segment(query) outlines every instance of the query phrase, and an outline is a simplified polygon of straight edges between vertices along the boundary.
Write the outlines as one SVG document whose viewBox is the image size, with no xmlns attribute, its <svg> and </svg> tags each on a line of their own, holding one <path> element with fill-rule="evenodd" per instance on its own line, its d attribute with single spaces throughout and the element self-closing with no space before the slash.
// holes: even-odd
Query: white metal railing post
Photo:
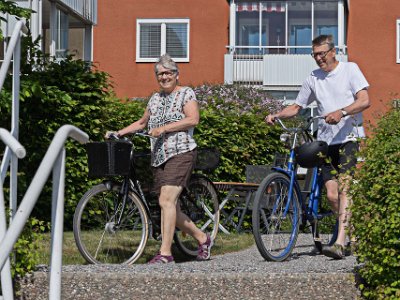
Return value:
<svg viewBox="0 0 400 300">
<path fill-rule="evenodd" d="M 10 259 L 8 258 L 4 266 L 1 270 L 1 291 L 3 296 L 5 300 L 13 299 L 13 288 L 11 272 L 11 268 Z M 3 184 L 1 179 L 0 182 L 0 241 L 4 237 L 7 228 L 6 221 L 5 200 L 4 202 Z M 2 299 L 1 294 L 0 299 Z"/>
<path fill-rule="evenodd" d="M 13 287 L 12 282 L 10 262 L 8 257 L 4 266 L 1 270 L 1 277 L 2 293 L 5 300 L 13 300 Z M 24 147 L 6 130 L 0 127 L 0 140 L 3 140 L 9 149 L 14 153 L 17 158 L 23 158 L 26 154 Z M 0 242 L 5 235 L 7 228 L 5 205 L 3 187 L 3 181 L 4 180 L 0 179 Z"/>
<path fill-rule="evenodd" d="M 21 46 L 21 33 L 19 39 L 15 46 L 13 53 L 13 64 L 12 97 L 12 108 L 11 129 L 11 133 L 18 141 L 19 137 L 19 104 L 20 82 L 20 68 Z M 10 177 L 10 209 L 11 219 L 14 215 L 16 210 L 17 204 L 17 183 L 18 163 L 18 159 L 12 152 L 11 156 Z"/>
<path fill-rule="evenodd" d="M 53 168 L 52 212 L 51 247 L 50 280 L 49 299 L 60 299 L 61 293 L 61 279 L 62 257 L 63 228 L 64 198 L 65 176 L 65 148 L 63 148 L 58 156 L 58 157 Z"/>
</svg>

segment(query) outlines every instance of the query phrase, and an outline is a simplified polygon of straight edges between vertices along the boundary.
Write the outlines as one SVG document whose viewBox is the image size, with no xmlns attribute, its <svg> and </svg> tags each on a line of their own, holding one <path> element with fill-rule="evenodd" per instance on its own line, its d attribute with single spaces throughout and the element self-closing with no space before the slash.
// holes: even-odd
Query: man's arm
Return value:
<svg viewBox="0 0 400 300">
<path fill-rule="evenodd" d="M 266 123 L 271 125 L 274 124 L 275 118 L 284 119 L 290 118 L 296 116 L 302 108 L 302 107 L 297 104 L 293 104 L 293 105 L 288 106 L 281 111 L 275 114 L 271 114 L 266 117 L 265 120 Z"/>
<path fill-rule="evenodd" d="M 336 111 L 330 113 L 326 115 L 325 121 L 329 124 L 336 124 L 346 115 L 352 115 L 361 112 L 370 107 L 370 102 L 368 92 L 366 89 L 362 89 L 356 93 L 356 100 L 350 105 L 342 108 Z"/>
</svg>

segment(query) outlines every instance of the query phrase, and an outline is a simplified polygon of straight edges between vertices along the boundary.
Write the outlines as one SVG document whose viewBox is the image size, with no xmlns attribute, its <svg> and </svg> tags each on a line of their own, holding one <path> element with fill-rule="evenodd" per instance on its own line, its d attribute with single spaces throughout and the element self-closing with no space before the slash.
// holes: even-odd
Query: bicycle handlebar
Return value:
<svg viewBox="0 0 400 300">
<path fill-rule="evenodd" d="M 275 118 L 275 122 L 278 122 L 283 129 L 288 132 L 294 132 L 292 133 L 306 131 L 311 125 L 314 120 L 321 119 L 325 119 L 325 117 L 323 116 L 316 116 L 314 117 L 310 117 L 307 119 L 307 123 L 305 126 L 301 126 L 297 127 L 289 128 L 285 126 L 281 119 L 277 118 Z"/>
<path fill-rule="evenodd" d="M 153 139 L 157 139 L 157 138 L 152 136 L 146 131 L 136 131 L 138 132 L 133 132 L 129 134 L 132 135 L 136 135 L 144 137 L 147 137 Z M 116 134 L 117 133 L 111 132 L 108 137 L 107 139 L 112 140 L 129 140 L 129 139 L 125 137 L 121 137 Z"/>
</svg>

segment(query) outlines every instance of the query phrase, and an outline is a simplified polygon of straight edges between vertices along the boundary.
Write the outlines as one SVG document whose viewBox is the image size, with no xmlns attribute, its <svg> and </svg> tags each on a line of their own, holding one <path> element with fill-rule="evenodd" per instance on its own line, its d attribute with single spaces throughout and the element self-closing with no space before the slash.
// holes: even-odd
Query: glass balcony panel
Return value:
<svg viewBox="0 0 400 300">
<path fill-rule="evenodd" d="M 312 38 L 311 26 L 312 22 L 311 5 L 311 1 L 288 1 L 288 18 L 289 40 L 289 46 L 303 46 L 298 48 L 290 49 L 290 54 L 307 54 L 311 52 L 311 48 L 310 45 Z M 310 48 L 304 48 L 304 46 L 307 46 Z"/>
<path fill-rule="evenodd" d="M 329 2 L 323 1 L 319 2 L 314 2 L 314 38 L 322 34 L 328 35 L 332 35 L 334 38 L 335 45 L 339 44 L 338 43 L 338 2 Z"/>
</svg>

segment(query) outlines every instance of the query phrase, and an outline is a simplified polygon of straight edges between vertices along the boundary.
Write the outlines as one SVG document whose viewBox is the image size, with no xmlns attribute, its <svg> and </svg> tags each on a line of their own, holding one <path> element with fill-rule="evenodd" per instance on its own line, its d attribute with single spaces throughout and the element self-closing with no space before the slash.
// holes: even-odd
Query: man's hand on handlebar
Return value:
<svg viewBox="0 0 400 300">
<path fill-rule="evenodd" d="M 330 125 L 338 124 L 341 120 L 343 116 L 341 110 L 337 110 L 335 111 L 330 113 L 324 116 L 326 124 L 332 124 Z"/>
<path fill-rule="evenodd" d="M 266 123 L 270 125 L 274 125 L 275 121 L 277 117 L 276 115 L 271 115 L 271 114 L 267 116 L 266 116 L 264 120 L 265 120 Z"/>
</svg>

